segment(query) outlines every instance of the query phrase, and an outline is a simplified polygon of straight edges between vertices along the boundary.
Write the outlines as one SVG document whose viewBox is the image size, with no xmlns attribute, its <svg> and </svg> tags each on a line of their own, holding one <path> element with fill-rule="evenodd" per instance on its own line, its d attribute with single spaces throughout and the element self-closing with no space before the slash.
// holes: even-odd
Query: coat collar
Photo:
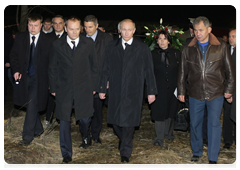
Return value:
<svg viewBox="0 0 240 170">
<path fill-rule="evenodd" d="M 210 38 L 209 43 L 212 45 L 220 45 L 221 44 L 217 38 L 218 37 L 214 36 L 211 32 L 210 34 Z M 197 42 L 197 38 L 195 36 L 191 41 L 188 46 L 190 47 L 195 46 Z"/>
</svg>

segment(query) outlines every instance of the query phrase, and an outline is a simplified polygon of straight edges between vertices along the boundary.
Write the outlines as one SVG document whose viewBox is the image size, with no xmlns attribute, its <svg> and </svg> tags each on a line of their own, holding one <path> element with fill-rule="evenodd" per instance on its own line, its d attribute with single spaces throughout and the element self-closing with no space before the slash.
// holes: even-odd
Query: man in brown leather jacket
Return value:
<svg viewBox="0 0 240 170">
<path fill-rule="evenodd" d="M 233 64 L 229 49 L 224 41 L 217 38 L 212 34 L 209 20 L 205 17 L 197 17 L 193 23 L 195 36 L 188 46 L 185 46 L 182 53 L 181 63 L 179 68 L 178 83 L 178 97 L 181 102 L 185 102 L 185 82 L 187 79 L 188 85 L 189 105 L 190 117 L 191 139 L 191 143 L 193 154 L 191 161 L 197 162 L 203 153 L 202 125 L 205 105 L 206 105 L 208 112 L 208 155 L 209 163 L 217 163 L 221 140 L 221 128 L 220 117 L 223 105 L 224 97 L 228 99 L 232 96 L 235 86 L 234 82 L 235 80 L 235 72 L 233 68 Z"/>
</svg>

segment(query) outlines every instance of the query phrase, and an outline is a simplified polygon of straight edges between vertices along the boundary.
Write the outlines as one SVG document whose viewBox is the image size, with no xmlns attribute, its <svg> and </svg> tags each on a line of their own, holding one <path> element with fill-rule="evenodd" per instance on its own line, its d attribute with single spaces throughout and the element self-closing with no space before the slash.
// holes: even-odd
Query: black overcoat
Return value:
<svg viewBox="0 0 240 170">
<path fill-rule="evenodd" d="M 107 81 L 109 81 L 109 93 L 108 112 L 107 121 L 109 124 L 113 124 L 117 125 L 121 127 L 132 127 L 139 126 L 140 124 L 143 95 L 144 81 L 146 81 L 147 89 L 147 95 L 153 95 L 157 94 L 157 91 L 155 79 L 153 71 L 153 67 L 152 58 L 150 50 L 146 44 L 134 38 L 132 44 L 124 50 L 122 44 L 122 39 L 120 38 L 109 43 L 105 50 L 103 64 L 100 77 L 99 88 L 99 93 L 106 93 L 106 89 Z"/>
<path fill-rule="evenodd" d="M 94 44 L 95 44 L 95 48 L 97 56 L 97 61 L 98 69 L 101 70 L 103 59 L 103 54 L 106 47 L 108 43 L 112 41 L 113 40 L 112 36 L 111 36 L 107 33 L 100 31 L 102 30 L 97 29 L 98 31 Z M 96 95 L 93 96 L 96 98 L 98 98 L 99 97 L 97 93 Z M 85 32 L 83 33 L 81 34 L 85 36 L 86 36 L 86 32 Z"/>
<path fill-rule="evenodd" d="M 79 42 L 74 53 L 70 46 L 69 46 L 67 42 L 67 35 L 63 35 L 65 36 L 57 40 L 53 44 L 53 48 L 52 53 L 50 56 L 49 72 L 50 90 L 51 93 L 56 93 L 55 100 L 56 98 L 56 116 L 59 120 L 70 121 L 73 104 L 73 99 L 74 101 L 75 117 L 76 121 L 83 118 L 91 117 L 93 114 L 93 91 L 96 91 L 98 78 L 98 72 L 96 58 L 96 54 L 93 40 L 85 37 L 82 35 L 79 36 Z"/>
<path fill-rule="evenodd" d="M 180 61 L 181 54 L 179 50 L 171 48 L 166 49 L 165 52 L 169 54 L 169 65 L 168 65 L 161 61 L 161 48 L 157 48 L 152 51 L 154 70 L 157 86 L 158 94 L 155 101 L 151 106 L 151 115 L 153 120 L 158 121 L 163 121 L 168 118 L 174 118 L 176 114 L 179 107 L 179 103 L 175 95 L 174 94 L 175 89 L 177 88 L 178 64 L 181 60 Z"/>
<path fill-rule="evenodd" d="M 28 94 L 27 83 L 27 78 L 28 74 L 27 71 L 29 62 L 30 50 L 30 35 L 28 31 L 26 31 L 16 36 L 13 47 L 10 54 L 10 61 L 12 72 L 12 74 L 19 72 L 22 76 L 19 84 L 17 85 L 14 84 L 14 104 L 17 105 L 22 106 L 28 102 L 27 99 Z M 53 41 L 56 39 L 51 36 L 47 35 L 41 31 L 37 42 L 35 54 L 34 58 L 37 59 L 35 63 L 35 69 L 37 76 L 38 86 L 37 84 L 38 90 L 38 111 L 45 110 L 48 99 L 48 90 L 49 86 L 48 79 L 48 70 L 49 56 Z"/>
<path fill-rule="evenodd" d="M 234 66 L 235 74 L 235 79 L 234 83 L 235 83 L 233 95 L 233 101 L 232 103 L 230 116 L 232 120 L 236 123 L 238 123 L 238 43 L 237 46 L 236 46 L 232 56 Z"/>
</svg>

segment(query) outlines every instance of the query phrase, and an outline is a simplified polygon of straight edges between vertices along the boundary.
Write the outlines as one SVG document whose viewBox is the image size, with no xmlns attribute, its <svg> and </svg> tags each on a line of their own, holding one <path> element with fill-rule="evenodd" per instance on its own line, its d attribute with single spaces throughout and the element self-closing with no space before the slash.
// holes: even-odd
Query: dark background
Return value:
<svg viewBox="0 0 240 170">
<path fill-rule="evenodd" d="M 115 21 L 119 22 L 123 19 L 128 18 L 132 19 L 137 25 L 143 28 L 143 23 L 146 22 L 158 25 L 160 18 L 163 18 L 163 24 L 176 25 L 187 31 L 189 22 L 188 18 L 195 18 L 199 16 L 205 16 L 212 22 L 213 32 L 219 36 L 223 36 L 220 34 L 227 34 L 230 28 L 236 27 L 236 10 L 234 6 L 228 5 L 45 5 L 41 7 L 46 7 L 49 11 L 44 10 L 40 7 L 36 7 L 32 12 L 40 13 L 44 18 L 48 17 L 52 17 L 57 14 L 60 14 L 67 18 L 72 15 L 77 15 L 82 21 L 86 15 L 92 14 L 96 16 L 99 21 Z M 17 5 L 12 5 L 6 7 L 4 11 L 4 26 L 16 24 L 16 13 Z M 111 27 L 105 26 L 106 31 L 113 31 Z"/>
</svg>

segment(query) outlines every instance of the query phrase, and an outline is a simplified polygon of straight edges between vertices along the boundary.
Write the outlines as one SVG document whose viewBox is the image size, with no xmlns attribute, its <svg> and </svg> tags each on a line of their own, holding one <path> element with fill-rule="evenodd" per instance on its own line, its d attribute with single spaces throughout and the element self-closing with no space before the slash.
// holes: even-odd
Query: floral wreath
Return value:
<svg viewBox="0 0 240 170">
<path fill-rule="evenodd" d="M 158 33 L 162 30 L 168 31 L 169 32 L 172 39 L 172 46 L 176 49 L 182 50 L 183 44 L 185 40 L 180 36 L 185 33 L 181 30 L 183 30 L 183 29 L 172 31 L 171 32 L 172 27 L 167 25 L 168 26 L 163 26 L 162 23 L 163 21 L 161 17 L 160 21 L 160 25 L 161 26 L 157 27 L 154 25 L 151 27 L 156 28 L 153 31 L 151 30 L 146 26 L 143 27 L 148 30 L 148 33 L 144 34 L 146 35 L 144 42 L 147 43 L 151 51 L 155 49 L 154 48 L 157 42 L 157 37 Z"/>
</svg>

